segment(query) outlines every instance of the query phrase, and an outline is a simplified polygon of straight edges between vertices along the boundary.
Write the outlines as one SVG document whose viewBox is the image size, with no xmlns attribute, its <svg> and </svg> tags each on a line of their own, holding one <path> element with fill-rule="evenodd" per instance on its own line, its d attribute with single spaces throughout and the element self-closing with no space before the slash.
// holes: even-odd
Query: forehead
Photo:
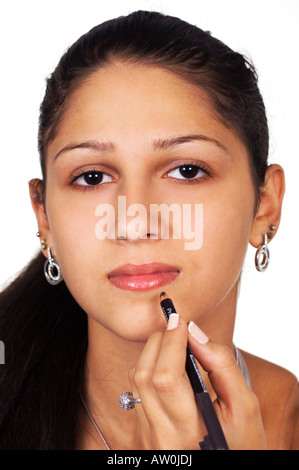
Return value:
<svg viewBox="0 0 299 470">
<path fill-rule="evenodd" d="M 84 79 L 69 98 L 67 105 L 54 140 L 49 146 L 56 151 L 68 141 L 76 139 L 89 139 L 98 137 L 105 140 L 121 140 L 128 142 L 132 140 L 152 140 L 182 134 L 200 132 L 223 141 L 223 145 L 228 145 L 226 141 L 235 138 L 232 132 L 221 124 L 205 91 L 172 72 L 162 68 L 123 63 L 116 63 L 97 70 Z"/>
</svg>

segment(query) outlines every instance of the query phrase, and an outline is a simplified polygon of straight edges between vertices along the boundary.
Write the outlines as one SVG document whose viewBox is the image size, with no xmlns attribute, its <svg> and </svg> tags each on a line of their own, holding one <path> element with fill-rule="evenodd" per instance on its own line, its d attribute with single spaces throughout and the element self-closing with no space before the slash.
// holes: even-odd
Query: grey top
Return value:
<svg viewBox="0 0 299 470">
<path fill-rule="evenodd" d="M 238 348 L 235 348 L 236 355 L 236 359 L 242 373 L 249 387 L 251 388 L 251 382 L 249 372 L 244 358 L 241 352 Z"/>
</svg>

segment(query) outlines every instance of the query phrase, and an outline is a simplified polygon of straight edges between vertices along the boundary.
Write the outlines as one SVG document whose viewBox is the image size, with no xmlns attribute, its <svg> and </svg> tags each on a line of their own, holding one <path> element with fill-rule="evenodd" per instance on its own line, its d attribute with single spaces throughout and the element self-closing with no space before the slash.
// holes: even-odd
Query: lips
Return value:
<svg viewBox="0 0 299 470">
<path fill-rule="evenodd" d="M 151 263 L 139 264 L 127 264 L 119 267 L 112 271 L 108 276 L 109 281 L 115 286 L 123 290 L 140 291 L 153 289 L 173 282 L 180 272 L 180 270 L 176 267 L 161 263 L 149 262 Z"/>
</svg>

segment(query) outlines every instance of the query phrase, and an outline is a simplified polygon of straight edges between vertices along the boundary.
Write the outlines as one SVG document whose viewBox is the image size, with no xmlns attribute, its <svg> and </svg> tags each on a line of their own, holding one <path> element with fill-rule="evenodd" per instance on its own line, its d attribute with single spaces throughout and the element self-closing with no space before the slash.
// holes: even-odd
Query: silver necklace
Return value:
<svg viewBox="0 0 299 470">
<path fill-rule="evenodd" d="M 80 396 L 80 397 L 86 412 L 90 420 L 95 428 L 97 432 L 101 438 L 107 450 L 111 450 L 111 449 L 108 444 L 100 430 L 92 416 L 88 409 L 86 404 L 81 395 Z"/>
</svg>

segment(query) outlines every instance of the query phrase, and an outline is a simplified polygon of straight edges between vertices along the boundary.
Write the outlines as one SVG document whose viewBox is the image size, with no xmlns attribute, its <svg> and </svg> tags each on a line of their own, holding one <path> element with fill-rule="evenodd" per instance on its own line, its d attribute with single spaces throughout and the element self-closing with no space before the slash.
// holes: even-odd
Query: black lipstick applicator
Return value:
<svg viewBox="0 0 299 470">
<path fill-rule="evenodd" d="M 211 399 L 209 394 L 206 389 L 201 375 L 198 368 L 194 357 L 188 343 L 187 347 L 186 362 L 186 371 L 195 395 L 195 399 L 205 424 L 208 435 L 205 436 L 203 441 L 198 444 L 202 450 L 229 450 L 225 437 Z M 160 295 L 160 304 L 165 317 L 168 323 L 169 317 L 172 313 L 177 313 L 172 301 L 164 291 Z"/>
</svg>

